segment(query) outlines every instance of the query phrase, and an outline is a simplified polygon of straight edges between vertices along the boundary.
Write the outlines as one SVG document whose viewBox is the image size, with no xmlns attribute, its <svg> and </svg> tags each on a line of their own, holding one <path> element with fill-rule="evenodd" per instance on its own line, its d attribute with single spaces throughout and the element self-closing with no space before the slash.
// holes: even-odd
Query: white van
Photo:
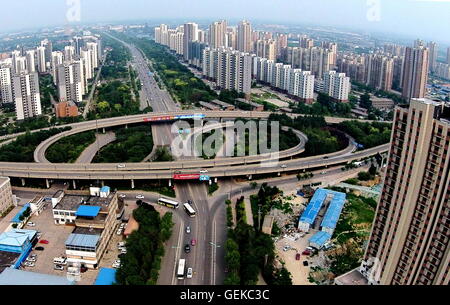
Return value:
<svg viewBox="0 0 450 305">
<path fill-rule="evenodd" d="M 55 258 L 54 259 L 54 264 L 61 265 L 65 265 L 67 264 L 66 259 L 66 258 L 61 257 L 57 257 Z"/>
</svg>

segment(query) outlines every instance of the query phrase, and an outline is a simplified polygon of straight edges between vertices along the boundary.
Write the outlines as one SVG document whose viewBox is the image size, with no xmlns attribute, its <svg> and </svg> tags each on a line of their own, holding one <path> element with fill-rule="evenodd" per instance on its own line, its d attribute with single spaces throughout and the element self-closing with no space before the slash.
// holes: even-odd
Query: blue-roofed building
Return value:
<svg viewBox="0 0 450 305">
<path fill-rule="evenodd" d="M 97 277 L 94 285 L 113 285 L 116 281 L 115 277 L 116 275 L 116 269 L 106 268 L 101 268 Z"/>
<path fill-rule="evenodd" d="M 11 221 L 13 223 L 21 223 L 20 217 L 24 214 L 27 209 L 29 208 L 31 209 L 30 205 L 28 202 L 14 217 Z"/>
<path fill-rule="evenodd" d="M 51 275 L 37 273 L 14 269 L 15 268 L 6 268 L 0 275 L 0 285 L 47 285 L 51 286 L 64 285 L 73 285 L 76 283 L 73 281 L 68 281 L 67 277 Z"/>
<path fill-rule="evenodd" d="M 4 267 L 9 266 L 16 268 L 20 267 L 21 263 L 26 259 L 30 252 L 33 246 L 37 241 L 37 231 L 29 230 L 13 229 L 13 230 L 0 234 L 0 265 Z"/>
<path fill-rule="evenodd" d="M 330 191 L 329 193 L 332 197 L 331 201 L 322 221 L 321 226 L 321 231 L 327 232 L 331 235 L 333 235 L 335 229 L 345 204 L 346 200 L 346 193 L 334 192 Z"/>
<path fill-rule="evenodd" d="M 305 210 L 302 214 L 299 220 L 299 229 L 305 232 L 309 232 L 310 228 L 314 223 L 327 197 L 328 192 L 324 189 L 318 189 L 313 196 Z"/>
<path fill-rule="evenodd" d="M 97 217 L 101 209 L 101 207 L 99 206 L 90 206 L 80 205 L 75 215 L 78 217 Z"/>
<path fill-rule="evenodd" d="M 320 231 L 315 234 L 309 239 L 309 245 L 314 248 L 319 249 L 320 249 L 331 239 L 332 235 L 327 232 L 321 231 Z"/>
</svg>

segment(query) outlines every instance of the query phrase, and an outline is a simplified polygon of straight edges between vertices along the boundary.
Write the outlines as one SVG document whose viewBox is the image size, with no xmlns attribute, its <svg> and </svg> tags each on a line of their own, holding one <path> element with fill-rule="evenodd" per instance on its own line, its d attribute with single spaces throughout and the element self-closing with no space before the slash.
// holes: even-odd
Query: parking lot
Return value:
<svg viewBox="0 0 450 305">
<path fill-rule="evenodd" d="M 296 260 L 296 252 L 302 253 L 309 245 L 308 241 L 311 236 L 316 233 L 316 231 L 312 231 L 303 237 L 300 237 L 297 241 L 287 238 L 283 238 L 277 241 L 275 245 L 276 247 L 276 253 L 285 264 L 286 269 L 292 274 L 292 280 L 294 285 L 314 285 L 308 281 L 308 276 L 310 271 L 311 265 L 311 260 L 309 256 L 301 255 L 300 260 Z M 309 261 L 309 266 L 303 266 L 304 261 Z M 289 250 L 285 251 L 282 249 L 286 246 L 290 246 Z"/>
<path fill-rule="evenodd" d="M 43 247 L 44 251 L 39 251 L 33 250 L 32 253 L 37 255 L 37 260 L 35 263 L 35 267 L 21 267 L 25 270 L 46 274 L 65 276 L 65 271 L 54 270 L 53 258 L 58 257 L 65 256 L 65 242 L 73 230 L 73 227 L 63 226 L 58 226 L 54 224 L 51 206 L 47 205 L 43 212 L 38 216 L 32 216 L 30 221 L 37 225 L 34 227 L 25 226 L 24 229 L 36 230 L 42 233 L 40 240 L 45 240 L 49 242 L 48 244 L 42 244 L 38 243 L 35 247 Z"/>
</svg>

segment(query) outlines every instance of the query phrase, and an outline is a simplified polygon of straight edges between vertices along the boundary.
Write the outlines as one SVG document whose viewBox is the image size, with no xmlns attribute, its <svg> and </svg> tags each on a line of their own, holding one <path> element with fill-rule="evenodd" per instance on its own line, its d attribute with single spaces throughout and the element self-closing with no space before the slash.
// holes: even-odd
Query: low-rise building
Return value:
<svg viewBox="0 0 450 305">
<path fill-rule="evenodd" d="M 372 105 L 375 108 L 379 110 L 384 110 L 386 111 L 394 109 L 395 105 L 393 100 L 388 98 L 381 98 L 373 96 L 369 99 L 371 99 Z"/>
<path fill-rule="evenodd" d="M 69 102 L 62 102 L 58 103 L 55 107 L 56 116 L 57 118 L 76 117 L 79 115 L 78 108 L 76 104 L 72 101 L 67 101 Z"/>
</svg>

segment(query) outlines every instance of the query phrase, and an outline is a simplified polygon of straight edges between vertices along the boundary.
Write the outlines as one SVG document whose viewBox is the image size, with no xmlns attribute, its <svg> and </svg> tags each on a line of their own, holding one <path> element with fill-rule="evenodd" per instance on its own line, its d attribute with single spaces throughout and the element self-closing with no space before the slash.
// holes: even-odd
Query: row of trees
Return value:
<svg viewBox="0 0 450 305">
<path fill-rule="evenodd" d="M 14 141 L 6 145 L 0 147 L 0 161 L 5 162 L 34 162 L 34 152 L 37 146 L 43 141 L 55 135 L 71 129 L 68 126 L 67 128 L 58 128 L 60 129 L 53 128 L 49 130 L 41 131 L 32 134 L 28 132 L 24 135 L 20 136 Z"/>
<path fill-rule="evenodd" d="M 133 217 L 139 224 L 139 229 L 131 234 L 126 242 L 127 252 L 121 259 L 121 265 L 116 274 L 116 282 L 120 285 L 156 285 L 159 276 L 159 272 L 161 265 L 161 260 L 164 254 L 164 243 L 171 238 L 173 228 L 172 213 L 167 213 L 161 218 L 159 214 L 151 205 L 143 204 L 133 212 Z"/>
<path fill-rule="evenodd" d="M 236 203 L 236 213 L 237 223 L 235 228 L 228 231 L 228 239 L 226 243 L 226 254 L 225 258 L 227 266 L 228 272 L 224 282 L 225 285 L 256 285 L 258 281 L 258 276 L 261 272 L 268 285 L 292 285 L 291 275 L 284 267 L 279 270 L 275 270 L 274 266 L 275 254 L 275 246 L 271 236 L 261 232 L 258 226 L 251 226 L 246 223 L 244 199 L 240 198 Z M 271 188 L 267 184 L 263 184 L 257 196 L 261 201 L 262 210 L 268 209 L 272 205 L 270 201 L 275 199 L 280 192 L 277 188 Z M 231 207 L 231 202 L 227 200 L 227 206 L 228 223 L 229 227 L 232 222 L 231 212 L 228 211 Z"/>
<path fill-rule="evenodd" d="M 352 105 L 348 103 L 344 103 L 333 101 L 329 95 L 322 93 L 318 94 L 317 102 L 310 105 L 303 103 L 296 103 L 292 108 L 294 113 L 297 113 L 309 115 L 325 115 L 332 116 L 336 115 L 343 116 L 349 116 L 351 113 Z"/>
</svg>

